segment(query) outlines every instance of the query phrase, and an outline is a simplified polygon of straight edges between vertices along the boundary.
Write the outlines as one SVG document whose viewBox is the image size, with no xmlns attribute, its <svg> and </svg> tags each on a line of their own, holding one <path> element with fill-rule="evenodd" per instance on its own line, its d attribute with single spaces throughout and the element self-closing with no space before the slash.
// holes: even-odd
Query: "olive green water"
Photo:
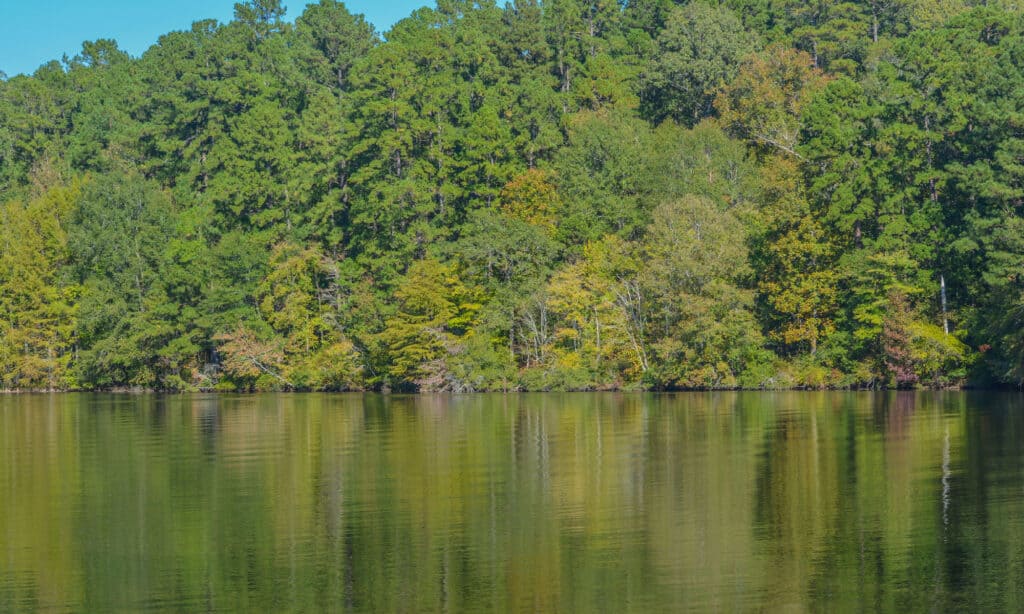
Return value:
<svg viewBox="0 0 1024 614">
<path fill-rule="evenodd" d="M 302 612 L 559 611 L 1021 611 L 1024 607 L 1024 398 L 1018 395 L 951 393 L 634 394 L 386 397 L 377 395 L 149 396 L 68 395 L 0 397 L 0 611 L 193 611 Z"/>
</svg>

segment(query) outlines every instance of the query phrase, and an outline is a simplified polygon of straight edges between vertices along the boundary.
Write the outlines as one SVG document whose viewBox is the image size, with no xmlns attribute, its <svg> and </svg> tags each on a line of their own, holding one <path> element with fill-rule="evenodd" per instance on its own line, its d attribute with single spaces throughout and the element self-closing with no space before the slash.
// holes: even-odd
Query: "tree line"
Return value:
<svg viewBox="0 0 1024 614">
<path fill-rule="evenodd" d="M 108 39 L 83 43 L 80 53 L 0 83 L 0 389 L 323 390 L 385 389 L 430 391 L 1022 385 L 1024 363 L 1024 16 L 1013 4 L 956 0 L 720 0 L 519 0 L 512 2 L 441 0 L 395 24 L 385 37 L 336 0 L 319 0 L 290 23 L 279 0 L 236 3 L 232 22 L 201 21 L 165 36 L 136 59 Z"/>
</svg>

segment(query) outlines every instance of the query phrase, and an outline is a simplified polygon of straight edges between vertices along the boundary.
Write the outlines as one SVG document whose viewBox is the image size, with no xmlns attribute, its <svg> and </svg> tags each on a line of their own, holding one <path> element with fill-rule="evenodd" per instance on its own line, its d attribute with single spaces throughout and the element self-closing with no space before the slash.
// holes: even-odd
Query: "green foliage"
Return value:
<svg viewBox="0 0 1024 614">
<path fill-rule="evenodd" d="M 69 242 L 72 264 L 69 273 L 82 290 L 78 305 L 77 340 L 81 348 L 76 363 L 77 378 L 85 387 L 133 386 L 178 388 L 182 382 L 190 379 L 186 372 L 195 366 L 192 361 L 199 348 L 190 337 L 190 323 L 182 318 L 185 305 L 170 301 L 162 272 L 167 261 L 167 237 L 174 234 L 174 209 L 169 197 L 154 184 L 135 175 L 103 175 L 86 184 L 70 218 Z"/>
<path fill-rule="evenodd" d="M 278 0 L 237 3 L 234 21 L 197 21 L 190 30 L 165 35 L 139 59 L 131 58 L 109 40 L 86 42 L 76 56 L 0 82 L 0 388 L 331 389 L 459 390 L 881 386 L 956 386 L 971 378 L 1017 385 L 1024 383 L 1024 138 L 1024 23 L 1014 6 L 940 0 L 671 2 L 661 1 L 440 2 L 397 23 L 382 42 L 372 26 L 334 0 L 309 5 L 292 25 Z"/>
<path fill-rule="evenodd" d="M 644 224 L 647 213 L 651 208 L 651 185 L 647 171 L 654 153 L 651 130 L 638 119 L 624 114 L 582 113 L 575 117 L 569 129 L 569 145 L 563 149 L 556 163 L 558 185 L 561 195 L 561 208 L 557 210 L 558 238 L 565 243 L 578 245 L 596 240 L 609 233 L 614 233 L 626 238 L 636 236 Z"/>
<path fill-rule="evenodd" d="M 298 18 L 295 25 L 296 37 L 305 48 L 301 53 L 300 59 L 311 78 L 319 84 L 340 90 L 349 90 L 349 74 L 354 64 L 371 50 L 379 41 L 372 25 L 367 23 L 362 15 L 352 15 L 343 3 L 332 0 L 320 0 L 319 4 L 309 4 Z"/>
<path fill-rule="evenodd" d="M 746 31 L 735 14 L 725 7 L 695 2 L 674 9 L 670 12 L 657 40 L 658 47 L 645 80 L 644 109 L 647 116 L 657 124 L 668 118 L 684 124 L 692 125 L 711 114 L 715 92 L 734 77 L 741 60 L 757 49 L 758 43 L 757 35 Z"/>
<path fill-rule="evenodd" d="M 754 294 L 748 287 L 750 271 L 746 244 L 735 239 L 744 235 L 744 228 L 734 209 L 727 209 L 705 197 L 690 196 L 657 208 L 646 239 L 645 259 L 648 278 L 645 291 L 653 308 L 649 320 L 657 332 L 651 336 L 656 339 L 654 363 L 659 367 L 648 378 L 658 386 L 693 388 L 735 388 L 763 364 L 771 362 L 771 354 L 763 350 L 764 344 L 753 313 Z M 746 382 L 757 387 L 761 382 Z"/>
</svg>

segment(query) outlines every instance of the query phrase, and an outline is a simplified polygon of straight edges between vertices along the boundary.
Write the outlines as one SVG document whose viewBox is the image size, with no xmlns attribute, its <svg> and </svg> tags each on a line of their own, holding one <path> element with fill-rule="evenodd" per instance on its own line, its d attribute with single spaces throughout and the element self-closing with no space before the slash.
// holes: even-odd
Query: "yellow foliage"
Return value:
<svg viewBox="0 0 1024 614">
<path fill-rule="evenodd" d="M 73 385 L 67 370 L 74 341 L 75 317 L 75 301 L 80 291 L 76 286 L 67 284 L 61 279 L 60 270 L 67 258 L 67 236 L 63 225 L 81 191 L 81 183 L 75 182 L 68 186 L 56 186 L 42 192 L 26 204 L 15 201 L 0 207 L 0 370 L 0 388 L 45 389 L 65 388 Z"/>
<path fill-rule="evenodd" d="M 542 228 L 550 232 L 555 228 L 555 212 L 560 208 L 560 200 L 550 173 L 536 169 L 529 169 L 505 185 L 500 196 L 500 207 L 503 213 L 510 217 Z"/>
</svg>

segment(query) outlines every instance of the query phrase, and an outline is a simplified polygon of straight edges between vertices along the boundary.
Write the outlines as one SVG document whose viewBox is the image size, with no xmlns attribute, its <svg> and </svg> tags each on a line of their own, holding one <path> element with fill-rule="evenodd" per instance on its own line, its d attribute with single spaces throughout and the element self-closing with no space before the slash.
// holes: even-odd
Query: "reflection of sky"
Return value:
<svg viewBox="0 0 1024 614">
<path fill-rule="evenodd" d="M 80 50 L 82 41 L 109 38 L 117 40 L 120 47 L 133 55 L 138 55 L 155 42 L 160 35 L 170 31 L 188 29 L 193 21 L 210 18 L 226 21 L 233 16 L 234 0 L 177 0 L 173 2 L 126 0 L 98 0 L 91 2 L 76 0 L 3 0 L 4 17 L 0 22 L 0 69 L 10 76 L 21 73 L 31 73 L 40 65 L 64 55 L 73 56 Z M 352 13 L 362 13 L 382 31 L 420 6 L 433 3 L 428 0 L 348 0 L 344 3 Z M 289 22 L 299 15 L 307 0 L 285 1 Z"/>
</svg>

